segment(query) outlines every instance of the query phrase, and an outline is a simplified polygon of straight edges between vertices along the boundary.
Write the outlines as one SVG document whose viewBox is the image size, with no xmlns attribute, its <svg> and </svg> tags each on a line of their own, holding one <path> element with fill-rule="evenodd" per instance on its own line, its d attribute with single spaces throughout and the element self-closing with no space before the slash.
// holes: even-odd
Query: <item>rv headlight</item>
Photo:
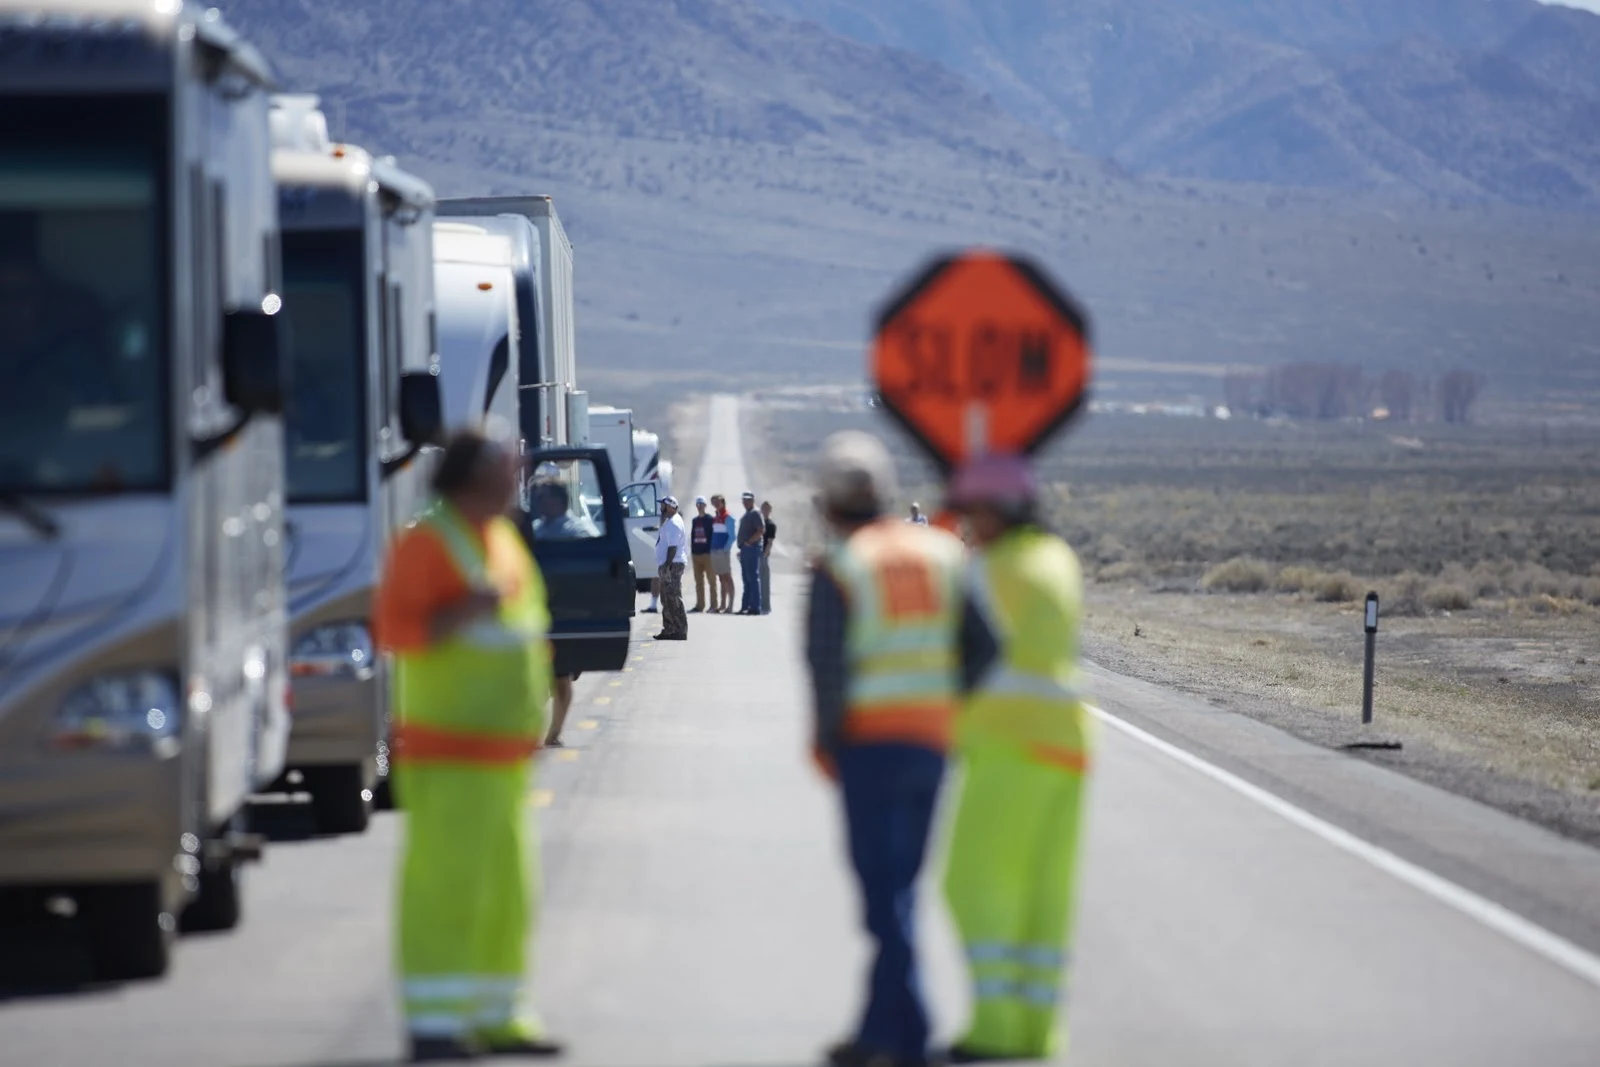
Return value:
<svg viewBox="0 0 1600 1067">
<path fill-rule="evenodd" d="M 368 626 L 363 621 L 346 621 L 319 626 L 307 632 L 296 641 L 290 656 L 291 673 L 297 677 L 355 676 L 364 677 L 372 672 L 374 665 L 374 651 Z"/>
<path fill-rule="evenodd" d="M 145 750 L 164 755 L 175 748 L 182 723 L 177 685 L 169 675 L 155 670 L 138 670 L 100 675 L 84 683 L 65 696 L 52 721 L 48 736 L 52 744 L 62 749 Z"/>
</svg>

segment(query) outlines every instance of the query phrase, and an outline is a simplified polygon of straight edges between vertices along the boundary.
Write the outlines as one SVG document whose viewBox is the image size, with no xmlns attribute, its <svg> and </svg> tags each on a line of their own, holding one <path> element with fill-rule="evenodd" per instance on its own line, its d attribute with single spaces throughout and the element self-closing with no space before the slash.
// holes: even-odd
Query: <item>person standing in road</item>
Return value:
<svg viewBox="0 0 1600 1067">
<path fill-rule="evenodd" d="M 770 501 L 763 501 L 759 509 L 764 522 L 764 531 L 759 573 L 761 597 L 761 614 L 766 615 L 771 613 L 771 557 L 777 534 L 777 525 L 771 518 L 773 508 Z"/>
<path fill-rule="evenodd" d="M 708 588 L 711 595 L 712 611 L 717 610 L 717 579 L 713 568 L 712 557 L 713 534 L 716 523 L 714 517 L 707 512 L 707 498 L 698 495 L 694 503 L 698 514 L 690 521 L 690 551 L 696 594 L 696 606 L 688 613 L 703 613 L 706 609 Z"/>
<path fill-rule="evenodd" d="M 394 541 L 376 597 L 374 620 L 378 644 L 395 655 L 394 788 L 407 822 L 401 860 L 397 952 L 411 1056 L 415 1062 L 458 1058 L 480 1052 L 553 1056 L 561 1051 L 525 1007 L 527 950 L 536 896 L 536 839 L 528 824 L 529 759 L 539 747 L 550 684 L 547 601 L 542 577 L 506 512 L 517 489 L 516 459 L 505 447 L 472 430 L 449 440 L 433 479 L 435 502 Z"/>
<path fill-rule="evenodd" d="M 963 589 L 963 548 L 946 532 L 909 526 L 888 517 L 894 479 L 893 461 L 879 440 L 861 432 L 836 434 L 824 443 L 818 474 L 819 503 L 832 535 L 832 547 L 812 567 L 806 646 L 815 713 L 814 760 L 841 787 L 850 857 L 863 897 L 866 928 L 876 944 L 867 1004 L 854 1037 L 828 1052 L 833 1067 L 922 1067 L 929 1062 L 929 1026 L 914 949 L 916 882 L 923 861 L 960 696 L 995 656 L 995 640 Z"/>
<path fill-rule="evenodd" d="M 740 615 L 761 615 L 761 605 L 760 564 L 763 557 L 763 544 L 765 532 L 765 522 L 756 507 L 756 499 L 753 492 L 745 491 L 741 498 L 745 510 L 739 521 L 737 532 L 737 541 L 741 571 L 742 593 Z"/>
<path fill-rule="evenodd" d="M 581 676 L 581 671 L 568 674 L 556 674 L 553 679 L 551 720 L 543 743 L 546 748 L 563 748 L 562 732 L 569 713 L 573 697 L 573 687 L 576 680 Z"/>
<path fill-rule="evenodd" d="M 710 610 L 714 613 L 729 613 L 733 612 L 734 584 L 732 574 L 732 553 L 735 541 L 736 523 L 726 507 L 726 499 L 719 493 L 710 499 L 715 510 L 712 543 L 713 570 L 717 578 L 718 586 L 715 606 Z"/>
<path fill-rule="evenodd" d="M 905 522 L 914 525 L 929 525 L 929 519 L 922 513 L 919 502 L 911 502 L 909 510 L 909 515 Z"/>
<path fill-rule="evenodd" d="M 1037 525 L 1037 482 L 1026 458 L 993 456 L 975 460 L 957 471 L 948 494 L 951 506 L 964 514 L 977 553 L 972 565 L 972 588 L 999 638 L 1000 656 L 969 695 L 958 723 L 956 749 L 963 766 L 963 791 L 955 817 L 945 889 L 970 962 L 974 991 L 972 1024 L 950 1052 L 952 1061 L 1051 1058 L 1063 1051 L 1064 1035 L 1055 1028 L 1068 958 L 1090 750 L 1090 722 L 1079 688 L 1079 642 L 1083 583 L 1078 559 L 1067 544 Z"/>
<path fill-rule="evenodd" d="M 683 577 L 686 567 L 685 556 L 688 549 L 688 538 L 682 518 L 678 514 L 678 503 L 674 497 L 668 496 L 661 500 L 661 518 L 656 545 L 656 559 L 661 590 L 662 630 L 656 636 L 655 640 L 687 640 L 687 621 L 683 598 Z"/>
</svg>

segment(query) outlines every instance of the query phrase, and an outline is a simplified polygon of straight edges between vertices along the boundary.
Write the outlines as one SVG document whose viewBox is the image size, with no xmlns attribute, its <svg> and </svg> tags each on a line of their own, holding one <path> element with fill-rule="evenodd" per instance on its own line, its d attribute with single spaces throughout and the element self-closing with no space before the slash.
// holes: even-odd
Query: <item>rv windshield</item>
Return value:
<svg viewBox="0 0 1600 1067">
<path fill-rule="evenodd" d="M 35 494 L 162 490 L 168 483 L 170 466 L 164 260 L 164 199 L 165 117 L 159 101 L 81 99 L 0 100 L 0 493 Z"/>
<path fill-rule="evenodd" d="M 366 395 L 363 236 L 360 230 L 285 232 L 282 236 L 285 301 L 293 359 L 293 399 L 287 422 L 287 476 L 290 502 L 302 503 L 360 501 L 366 499 L 368 464 L 365 453 Z"/>
</svg>

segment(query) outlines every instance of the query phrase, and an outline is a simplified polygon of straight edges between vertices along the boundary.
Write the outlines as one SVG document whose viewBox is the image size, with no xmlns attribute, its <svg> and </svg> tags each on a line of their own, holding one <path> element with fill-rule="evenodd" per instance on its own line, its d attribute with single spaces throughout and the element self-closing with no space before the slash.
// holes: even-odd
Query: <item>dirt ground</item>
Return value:
<svg viewBox="0 0 1600 1067">
<path fill-rule="evenodd" d="M 1400 752 L 1365 750 L 1359 755 L 1600 845 L 1600 629 L 1594 617 L 1547 617 L 1478 612 L 1382 620 L 1378 643 L 1373 726 L 1360 727 L 1364 639 L 1359 607 L 1325 604 L 1283 594 L 1156 593 L 1131 585 L 1090 585 L 1085 654 L 1108 668 L 1187 691 L 1332 748 L 1374 739 L 1401 741 Z"/>
</svg>

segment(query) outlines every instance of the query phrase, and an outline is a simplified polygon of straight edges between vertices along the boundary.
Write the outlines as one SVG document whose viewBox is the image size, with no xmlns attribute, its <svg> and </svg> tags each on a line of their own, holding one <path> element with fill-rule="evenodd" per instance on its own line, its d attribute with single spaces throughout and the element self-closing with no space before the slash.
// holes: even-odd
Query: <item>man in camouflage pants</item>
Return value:
<svg viewBox="0 0 1600 1067">
<path fill-rule="evenodd" d="M 674 497 L 668 496 L 661 501 L 662 515 L 657 538 L 656 557 L 658 569 L 663 627 L 655 640 L 687 640 L 687 616 L 683 599 L 683 578 L 688 556 L 688 540 L 686 528 L 679 514 L 678 503 Z"/>
</svg>

